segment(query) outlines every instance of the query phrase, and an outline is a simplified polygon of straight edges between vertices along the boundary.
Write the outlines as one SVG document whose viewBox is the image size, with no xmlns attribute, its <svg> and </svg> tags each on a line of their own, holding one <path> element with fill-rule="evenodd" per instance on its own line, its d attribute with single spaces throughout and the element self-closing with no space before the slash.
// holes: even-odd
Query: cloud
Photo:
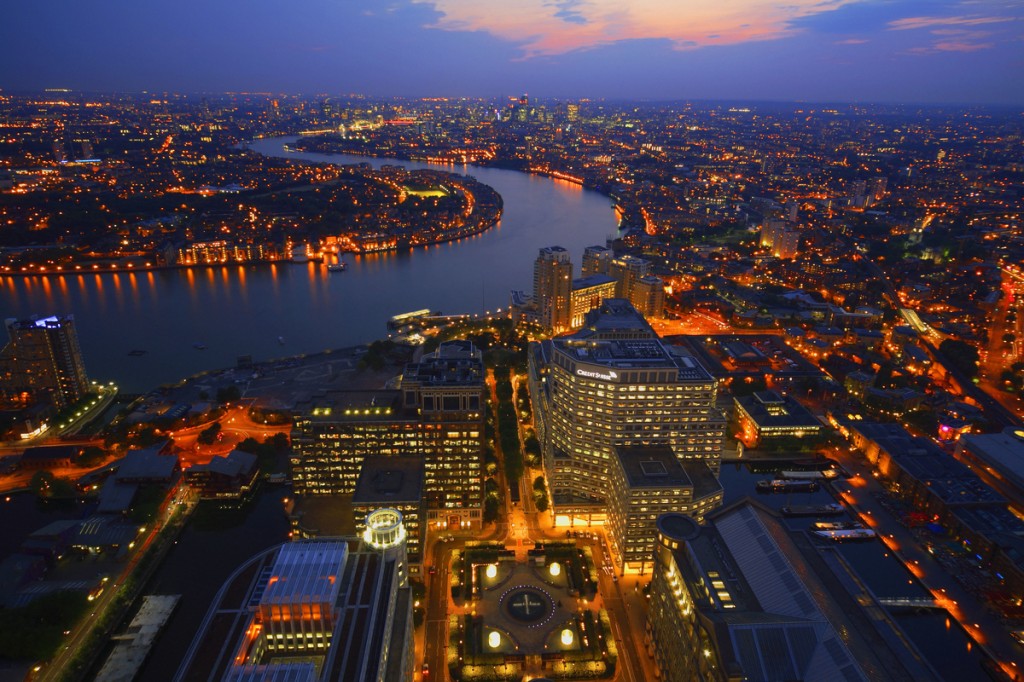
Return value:
<svg viewBox="0 0 1024 682">
<path fill-rule="evenodd" d="M 837 41 L 833 44 L 840 45 L 859 45 L 868 43 L 870 41 L 866 39 L 852 38 L 843 40 Z"/>
<path fill-rule="evenodd" d="M 970 16 L 956 15 L 954 16 L 919 16 L 907 17 L 889 22 L 887 28 L 891 31 L 927 31 L 927 35 L 932 37 L 932 41 L 929 45 L 916 46 L 906 51 L 911 54 L 926 55 L 947 52 L 967 53 L 994 48 L 997 42 L 993 39 L 1000 24 L 1017 21 L 1018 17 L 1010 16 Z M 991 30 L 980 30 L 979 27 L 984 27 Z"/>
<path fill-rule="evenodd" d="M 583 13 L 579 11 L 580 6 L 584 4 L 582 0 L 555 0 L 545 4 L 558 10 L 552 15 L 568 23 L 587 24 L 587 18 Z"/>
<path fill-rule="evenodd" d="M 556 55 L 608 45 L 627 40 L 667 40 L 677 51 L 712 45 L 732 45 L 785 38 L 803 31 L 794 23 L 809 16 L 832 11 L 864 0 L 789 0 L 784 4 L 769 0 L 611 0 L 518 0 L 514 2 L 482 2 L 478 0 L 412 0 L 419 4 L 429 5 L 442 15 L 430 28 L 454 31 L 482 31 L 519 46 L 526 58 Z"/>
<path fill-rule="evenodd" d="M 982 25 L 1015 21 L 1015 17 L 1001 16 L 974 17 L 956 16 L 947 17 L 927 16 L 901 18 L 891 22 L 887 25 L 890 30 L 910 30 L 943 26 L 957 26 L 961 27 Z"/>
</svg>

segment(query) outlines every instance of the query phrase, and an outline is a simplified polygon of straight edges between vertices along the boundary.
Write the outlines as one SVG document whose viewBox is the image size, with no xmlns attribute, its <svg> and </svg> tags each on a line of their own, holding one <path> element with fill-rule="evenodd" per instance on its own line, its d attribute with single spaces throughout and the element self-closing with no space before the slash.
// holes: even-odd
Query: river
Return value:
<svg viewBox="0 0 1024 682">
<path fill-rule="evenodd" d="M 330 274 L 322 263 L 255 264 L 137 272 L 0 278 L 0 318 L 73 313 L 89 378 L 116 382 L 125 392 L 142 392 L 204 370 L 234 365 L 238 356 L 251 355 L 256 361 L 347 346 L 383 337 L 388 316 L 425 307 L 447 313 L 479 313 L 507 307 L 510 290 L 532 288 L 532 267 L 538 248 L 558 244 L 568 249 L 578 269 L 584 246 L 603 243 L 616 233 L 616 218 L 609 198 L 566 182 L 508 170 L 463 166 L 453 167 L 335 154 L 286 153 L 282 148 L 296 137 L 280 137 L 254 141 L 250 148 L 266 155 L 323 162 L 403 165 L 409 168 L 440 168 L 471 175 L 498 191 L 504 199 L 503 218 L 496 227 L 468 239 L 402 252 L 347 258 L 347 272 Z"/>
</svg>

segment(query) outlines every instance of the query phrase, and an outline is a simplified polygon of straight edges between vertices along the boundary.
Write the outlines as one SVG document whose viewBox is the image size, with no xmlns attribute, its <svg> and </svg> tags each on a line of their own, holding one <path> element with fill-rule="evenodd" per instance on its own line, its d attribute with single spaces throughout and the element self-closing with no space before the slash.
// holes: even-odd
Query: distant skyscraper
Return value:
<svg viewBox="0 0 1024 682">
<path fill-rule="evenodd" d="M 541 249 L 534 266 L 534 301 L 538 310 L 538 317 L 541 325 L 555 333 L 562 333 L 570 329 L 571 317 L 572 266 L 568 251 L 561 246 L 552 246 Z"/>
<path fill-rule="evenodd" d="M 19 396 L 33 402 L 48 402 L 61 409 L 74 404 L 88 392 L 89 386 L 72 315 L 25 320 L 7 319 L 5 323 L 10 341 L 0 354 L 0 386 L 8 398 Z"/>
<path fill-rule="evenodd" d="M 616 297 L 629 300 L 642 315 L 649 318 L 659 318 L 664 316 L 664 285 L 661 279 L 651 274 L 651 264 L 648 260 L 628 255 L 610 260 L 608 264 L 608 274 L 617 280 Z"/>
<path fill-rule="evenodd" d="M 64 144 L 62 140 L 54 140 L 52 144 L 52 151 L 55 162 L 59 164 L 64 163 L 67 159 Z"/>
</svg>

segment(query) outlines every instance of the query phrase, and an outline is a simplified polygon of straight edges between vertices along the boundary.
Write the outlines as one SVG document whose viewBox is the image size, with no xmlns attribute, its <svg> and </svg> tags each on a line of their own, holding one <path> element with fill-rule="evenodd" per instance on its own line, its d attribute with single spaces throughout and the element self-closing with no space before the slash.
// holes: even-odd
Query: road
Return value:
<svg viewBox="0 0 1024 682">
<path fill-rule="evenodd" d="M 194 508 L 194 502 L 184 488 L 177 488 L 170 491 L 160 508 L 156 520 L 144 529 L 142 536 L 135 541 L 138 546 L 132 553 L 118 576 L 112 578 L 108 586 L 92 603 L 88 616 L 71 630 L 64 645 L 55 658 L 46 664 L 35 679 L 45 682 L 60 680 L 65 669 L 78 655 L 82 646 L 87 642 L 96 626 L 104 621 L 105 616 L 119 595 L 126 581 L 132 577 L 141 561 L 153 547 L 181 502 L 186 505 L 184 512 L 185 518 Z M 150 570 L 155 569 L 156 562 L 150 565 Z M 112 623 L 110 627 L 116 627 L 118 623 Z M 180 520 L 183 525 L 185 519 Z M 135 595 L 129 595 L 134 599 Z"/>
<path fill-rule="evenodd" d="M 449 615 L 464 615 L 464 610 L 453 602 L 449 587 L 451 578 L 450 567 L 453 550 L 464 548 L 466 540 L 499 540 L 524 560 L 528 549 L 538 542 L 566 539 L 566 529 L 554 528 L 552 513 L 537 511 L 532 494 L 532 481 L 544 472 L 539 469 L 526 468 L 519 484 L 522 492 L 520 504 L 513 505 L 508 486 L 499 480 L 499 490 L 503 490 L 504 516 L 475 536 L 430 530 L 424 545 L 424 570 L 426 610 L 422 634 L 416 637 L 416 681 L 448 680 L 446 655 Z M 655 679 L 654 660 L 647 655 L 645 642 L 646 600 L 642 590 L 648 579 L 637 576 L 615 577 L 601 568 L 611 564 L 610 551 L 602 528 L 588 528 L 589 537 L 576 537 L 577 544 L 590 548 L 598 569 L 599 581 L 598 594 L 590 606 L 608 610 L 619 656 L 619 663 L 614 679 L 624 682 L 644 682 Z M 497 404 L 492 375 L 488 375 L 488 388 L 493 404 Z M 422 675 L 422 662 L 428 664 L 429 676 Z M 496 455 L 502 460 L 501 447 L 496 444 Z M 518 377 L 513 377 L 514 393 L 518 386 Z"/>
<path fill-rule="evenodd" d="M 181 460 L 183 469 L 198 464 L 206 464 L 215 456 L 227 455 L 239 443 L 248 438 L 253 438 L 259 441 L 263 441 L 279 433 L 290 434 L 292 424 L 278 425 L 270 425 L 255 421 L 250 417 L 248 404 L 240 403 L 229 406 L 219 419 L 177 430 L 170 434 L 174 440 L 175 449 Z M 198 435 L 218 420 L 222 428 L 217 440 L 211 445 L 198 444 Z"/>
</svg>

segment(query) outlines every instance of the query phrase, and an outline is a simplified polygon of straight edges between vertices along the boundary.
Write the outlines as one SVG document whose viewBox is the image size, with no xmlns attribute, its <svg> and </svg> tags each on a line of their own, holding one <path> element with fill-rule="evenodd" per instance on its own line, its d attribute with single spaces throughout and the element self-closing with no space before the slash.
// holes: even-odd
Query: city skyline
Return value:
<svg viewBox="0 0 1024 682">
<path fill-rule="evenodd" d="M 524 92 L 541 97 L 659 100 L 702 99 L 990 104 L 1021 105 L 1024 93 L 1014 80 L 1024 63 L 1019 27 L 1024 11 L 1019 3 L 994 1 L 921 3 L 844 0 L 792 2 L 783 7 L 756 0 L 731 0 L 704 7 L 642 0 L 620 7 L 604 0 L 544 2 L 491 6 L 468 0 L 403 0 L 389 4 L 313 2 L 298 12 L 266 0 L 247 4 L 244 14 L 226 3 L 75 6 L 56 6 L 53 2 L 7 8 L 0 50 L 5 62 L 19 66 L 0 75 L 0 89 L 64 88 L 88 91 L 119 91 L 361 93 L 373 96 L 493 97 Z"/>
</svg>

